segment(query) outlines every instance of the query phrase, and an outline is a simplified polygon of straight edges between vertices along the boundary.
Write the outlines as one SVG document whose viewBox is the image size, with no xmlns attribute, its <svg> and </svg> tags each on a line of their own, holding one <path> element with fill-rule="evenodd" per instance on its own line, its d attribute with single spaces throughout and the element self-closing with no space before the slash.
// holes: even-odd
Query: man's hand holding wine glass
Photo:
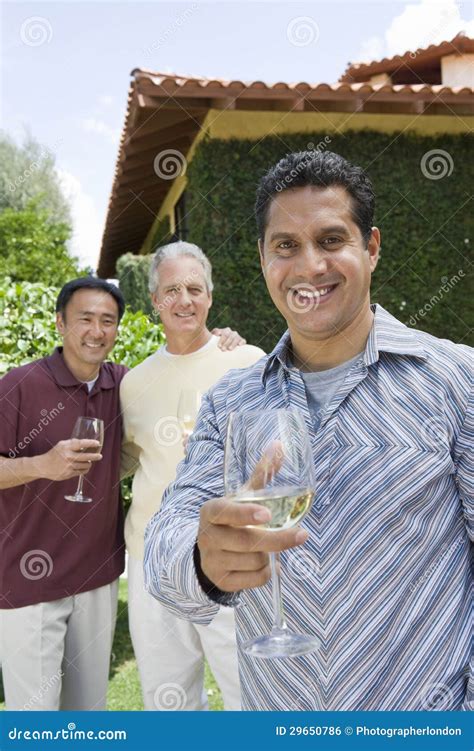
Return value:
<svg viewBox="0 0 474 751">
<path fill-rule="evenodd" d="M 100 452 L 100 444 L 98 440 L 74 438 L 60 441 L 49 451 L 38 458 L 38 461 L 41 462 L 42 476 L 47 479 L 55 481 L 60 481 L 69 479 L 86 473 L 90 470 L 92 462 L 96 462 L 102 459 Z"/>
</svg>

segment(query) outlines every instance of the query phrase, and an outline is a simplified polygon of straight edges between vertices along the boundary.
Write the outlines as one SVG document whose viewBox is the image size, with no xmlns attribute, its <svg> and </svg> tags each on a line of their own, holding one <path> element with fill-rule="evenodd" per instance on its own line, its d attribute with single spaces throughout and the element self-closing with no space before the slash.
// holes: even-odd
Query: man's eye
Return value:
<svg viewBox="0 0 474 751">
<path fill-rule="evenodd" d="M 288 250 L 295 246 L 294 245 L 293 241 L 288 240 L 284 241 L 283 241 L 278 244 L 277 248 L 283 250 Z"/>
<path fill-rule="evenodd" d="M 341 238 L 337 237 L 328 237 L 328 238 L 323 239 L 321 244 L 327 247 L 330 247 L 341 244 L 343 242 Z"/>
</svg>

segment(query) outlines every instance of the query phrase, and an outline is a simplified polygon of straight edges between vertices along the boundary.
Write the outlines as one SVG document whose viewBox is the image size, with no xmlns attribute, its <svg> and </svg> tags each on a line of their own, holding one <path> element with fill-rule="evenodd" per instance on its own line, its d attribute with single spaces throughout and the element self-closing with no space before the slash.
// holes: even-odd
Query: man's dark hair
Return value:
<svg viewBox="0 0 474 751">
<path fill-rule="evenodd" d="M 101 290 L 111 295 L 118 305 L 118 322 L 122 318 L 125 308 L 125 302 L 122 294 L 117 286 L 102 279 L 91 276 L 86 276 L 75 279 L 68 282 L 61 289 L 56 302 L 56 312 L 60 312 L 65 319 L 65 310 L 68 303 L 75 292 L 82 289 L 86 289 Z"/>
<path fill-rule="evenodd" d="M 282 159 L 267 172 L 260 181 L 257 190 L 255 211 L 259 238 L 263 240 L 267 223 L 268 211 L 272 199 L 278 194 L 286 190 L 309 186 L 321 187 L 340 186 L 346 189 L 352 198 L 352 216 L 359 229 L 366 244 L 370 238 L 375 206 L 375 198 L 372 184 L 366 172 L 360 167 L 353 165 L 341 156 L 332 152 L 303 151 L 289 154 Z"/>
</svg>

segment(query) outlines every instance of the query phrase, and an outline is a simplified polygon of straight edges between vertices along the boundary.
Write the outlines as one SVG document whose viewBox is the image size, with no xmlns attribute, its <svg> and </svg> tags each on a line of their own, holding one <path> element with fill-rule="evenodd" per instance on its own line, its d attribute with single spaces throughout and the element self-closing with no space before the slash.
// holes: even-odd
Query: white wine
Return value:
<svg viewBox="0 0 474 751">
<path fill-rule="evenodd" d="M 195 424 L 195 420 L 191 419 L 182 419 L 184 420 L 180 420 L 180 425 L 183 433 L 189 436 L 193 431 L 194 429 Z"/>
<path fill-rule="evenodd" d="M 276 530 L 289 528 L 296 525 L 309 509 L 314 491 L 306 487 L 288 486 L 243 491 L 231 500 L 241 503 L 254 503 L 269 509 L 272 515 L 271 520 L 266 523 L 252 526 Z"/>
</svg>

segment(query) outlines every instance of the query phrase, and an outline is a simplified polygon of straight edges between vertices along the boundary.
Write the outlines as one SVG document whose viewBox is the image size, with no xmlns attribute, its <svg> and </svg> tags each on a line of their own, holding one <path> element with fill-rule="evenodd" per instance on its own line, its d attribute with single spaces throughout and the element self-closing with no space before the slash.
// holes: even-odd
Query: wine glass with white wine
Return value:
<svg viewBox="0 0 474 751">
<path fill-rule="evenodd" d="M 101 446 L 87 449 L 83 449 L 83 453 L 100 453 L 103 445 L 104 435 L 104 421 L 98 418 L 88 417 L 79 417 L 76 421 L 71 438 L 97 440 Z M 74 495 L 66 495 L 64 499 L 75 502 L 87 503 L 92 502 L 93 499 L 83 494 L 83 486 L 84 476 L 82 473 L 79 478 L 77 489 Z"/>
<path fill-rule="evenodd" d="M 192 432 L 193 432 L 196 420 L 201 404 L 202 395 L 199 390 L 192 388 L 188 388 L 181 391 L 178 403 L 177 415 L 184 439 L 188 439 Z"/>
<path fill-rule="evenodd" d="M 241 503 L 253 503 L 267 508 L 271 513 L 271 520 L 265 524 L 249 526 L 271 530 L 283 530 L 297 525 L 310 509 L 314 492 L 315 480 L 311 444 L 303 414 L 297 409 L 278 409 L 262 411 L 234 412 L 229 417 L 225 450 L 225 491 L 230 500 Z M 293 656 L 315 651 L 321 643 L 315 636 L 293 632 L 288 628 L 285 619 L 281 590 L 279 553 L 270 553 L 273 595 L 273 624 L 271 632 L 245 642 L 242 646 L 244 652 L 259 658 L 269 658 Z"/>
</svg>

